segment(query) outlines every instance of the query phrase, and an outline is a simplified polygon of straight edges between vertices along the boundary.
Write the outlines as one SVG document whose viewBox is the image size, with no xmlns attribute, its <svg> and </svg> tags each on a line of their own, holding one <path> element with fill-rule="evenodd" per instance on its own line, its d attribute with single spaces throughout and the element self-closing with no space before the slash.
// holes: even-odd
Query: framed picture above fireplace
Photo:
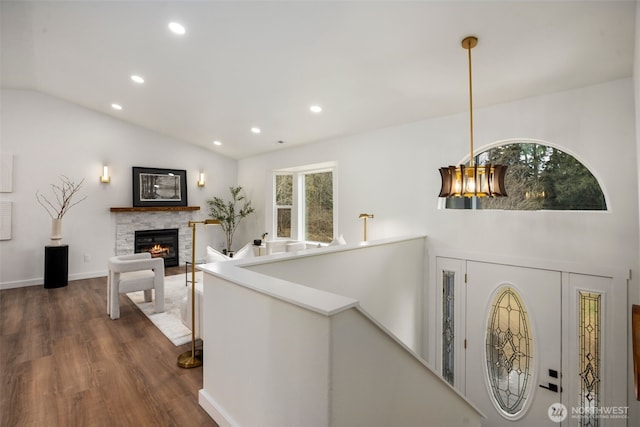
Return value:
<svg viewBox="0 0 640 427">
<path fill-rule="evenodd" d="M 186 170 L 149 168 L 141 167 L 133 167 L 133 207 L 140 207 L 163 206 L 187 206 L 187 197 L 186 174 Z"/>
</svg>

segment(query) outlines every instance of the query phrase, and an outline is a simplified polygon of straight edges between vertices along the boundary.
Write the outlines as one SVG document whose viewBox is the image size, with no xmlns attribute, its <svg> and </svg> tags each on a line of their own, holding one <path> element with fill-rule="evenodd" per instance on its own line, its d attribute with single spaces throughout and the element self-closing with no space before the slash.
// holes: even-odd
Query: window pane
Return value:
<svg viewBox="0 0 640 427">
<path fill-rule="evenodd" d="M 492 306 L 487 327 L 486 342 L 486 351 L 487 371 L 493 399 L 504 412 L 509 415 L 516 415 L 522 410 L 531 390 L 530 380 L 533 367 L 533 347 L 529 317 L 521 300 L 515 290 L 509 287 L 504 287 L 497 295 Z"/>
<path fill-rule="evenodd" d="M 291 208 L 277 208 L 277 233 L 276 237 L 282 237 L 291 238 Z"/>
<path fill-rule="evenodd" d="M 451 271 L 443 271 L 443 296 L 442 319 L 442 375 L 445 380 L 454 386 L 454 286 L 455 272 Z"/>
<path fill-rule="evenodd" d="M 292 181 L 293 175 L 276 175 L 276 205 L 283 206 L 288 206 L 292 205 L 292 196 L 293 192 Z"/>
<path fill-rule="evenodd" d="M 476 163 L 480 165 L 493 164 L 500 164 L 508 166 L 505 181 L 505 185 L 508 196 L 503 198 L 477 198 L 477 209 L 534 210 L 607 210 L 605 198 L 598 181 L 586 167 L 572 156 L 554 147 L 528 142 L 517 142 L 492 148 L 476 156 Z M 451 198 L 446 200 L 446 207 L 452 209 L 473 209 L 473 203 L 462 202 L 457 198 Z"/>
<path fill-rule="evenodd" d="M 333 238 L 333 185 L 332 172 L 310 173 L 304 176 L 305 198 L 305 240 L 319 242 L 331 242 Z"/>
<path fill-rule="evenodd" d="M 599 419 L 597 413 L 599 405 L 600 363 L 600 326 L 601 294 L 579 291 L 579 335 L 580 397 L 580 405 L 585 410 L 581 411 L 580 426 L 591 427 L 599 427 Z"/>
</svg>

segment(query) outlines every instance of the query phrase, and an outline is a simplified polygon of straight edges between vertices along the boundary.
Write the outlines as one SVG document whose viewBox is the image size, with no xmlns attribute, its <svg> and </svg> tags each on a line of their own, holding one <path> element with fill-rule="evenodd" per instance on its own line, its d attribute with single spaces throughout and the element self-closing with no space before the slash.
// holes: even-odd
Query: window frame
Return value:
<svg viewBox="0 0 640 427">
<path fill-rule="evenodd" d="M 298 222 L 294 218 L 294 202 L 293 197 L 295 193 L 294 187 L 295 185 L 295 177 L 292 172 L 276 171 L 273 175 L 273 216 L 272 235 L 274 239 L 291 239 L 294 233 L 294 222 Z M 279 205 L 277 198 L 277 180 L 278 176 L 292 176 L 292 199 L 290 205 Z M 279 209 L 290 209 L 290 236 L 278 236 L 278 221 L 279 217 L 278 215 Z"/>
<path fill-rule="evenodd" d="M 337 162 L 327 162 L 325 163 L 313 164 L 291 168 L 279 169 L 273 171 L 272 187 L 272 220 L 271 231 L 274 240 L 295 240 L 313 244 L 327 245 L 329 242 L 323 242 L 306 240 L 305 217 L 306 213 L 305 198 L 305 190 L 304 179 L 306 175 L 329 172 L 332 172 L 332 201 L 333 205 L 332 218 L 332 239 L 336 239 L 338 226 L 337 167 Z M 276 181 L 278 175 L 292 175 L 292 181 L 291 230 L 291 237 L 280 237 L 277 235 L 278 225 L 278 208 L 284 208 L 288 206 L 277 204 Z"/>
</svg>

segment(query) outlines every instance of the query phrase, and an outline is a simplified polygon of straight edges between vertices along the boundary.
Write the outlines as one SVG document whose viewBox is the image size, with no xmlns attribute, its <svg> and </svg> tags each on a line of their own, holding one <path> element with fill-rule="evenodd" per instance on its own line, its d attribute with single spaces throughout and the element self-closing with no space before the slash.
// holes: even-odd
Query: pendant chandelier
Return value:
<svg viewBox="0 0 640 427">
<path fill-rule="evenodd" d="M 464 165 L 443 167 L 439 169 L 441 176 L 441 187 L 439 197 L 505 197 L 507 196 L 504 184 L 507 166 L 487 164 L 483 166 L 476 166 L 473 150 L 473 117 L 471 49 L 477 45 L 478 41 L 476 37 L 470 36 L 462 40 L 462 47 L 468 51 L 469 91 L 470 137 L 470 155 L 469 166 Z"/>
</svg>

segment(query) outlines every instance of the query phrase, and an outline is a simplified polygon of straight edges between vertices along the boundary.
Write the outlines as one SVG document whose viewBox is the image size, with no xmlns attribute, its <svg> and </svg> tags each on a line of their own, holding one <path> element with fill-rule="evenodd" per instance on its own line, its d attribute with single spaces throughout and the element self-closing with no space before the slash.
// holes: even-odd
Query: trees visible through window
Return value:
<svg viewBox="0 0 640 427">
<path fill-rule="evenodd" d="M 275 237 L 326 243 L 332 242 L 334 230 L 334 173 L 333 168 L 322 168 L 309 166 L 309 168 L 297 168 L 293 171 L 285 170 L 275 172 L 274 188 L 275 204 L 274 202 Z"/>
<path fill-rule="evenodd" d="M 308 241 L 330 243 L 333 238 L 333 174 L 330 170 L 325 172 L 309 173 L 303 175 L 304 182 L 305 206 L 304 204 L 305 218 L 305 236 L 304 240 Z"/>
<path fill-rule="evenodd" d="M 276 201 L 275 205 L 276 215 L 276 237 L 291 238 L 291 215 L 293 200 L 293 174 L 277 174 L 275 178 L 275 195 Z"/>
<path fill-rule="evenodd" d="M 446 208 L 458 209 L 552 210 L 607 210 L 605 198 L 598 181 L 586 167 L 572 156 L 554 147 L 532 142 L 514 142 L 489 149 L 476 156 L 476 163 L 482 165 L 487 163 L 508 165 L 505 182 L 508 198 L 478 198 L 474 199 L 454 198 L 447 199 Z"/>
</svg>

